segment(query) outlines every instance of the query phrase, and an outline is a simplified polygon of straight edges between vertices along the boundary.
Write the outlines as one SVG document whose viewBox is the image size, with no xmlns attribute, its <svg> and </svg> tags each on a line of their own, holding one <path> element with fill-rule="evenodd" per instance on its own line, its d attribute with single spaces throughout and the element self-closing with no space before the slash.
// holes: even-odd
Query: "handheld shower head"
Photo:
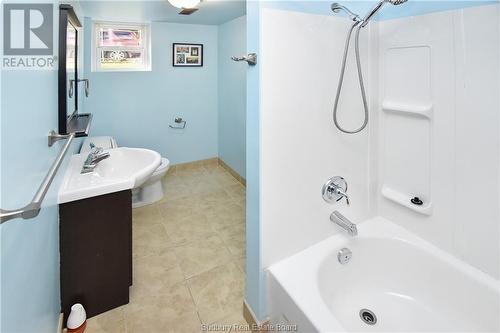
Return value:
<svg viewBox="0 0 500 333">
<path fill-rule="evenodd" d="M 362 20 L 355 14 L 345 7 L 336 2 L 331 5 L 332 12 L 337 13 L 341 11 L 346 12 L 354 22 L 348 32 L 345 44 L 338 86 L 333 109 L 333 121 L 338 130 L 344 133 L 351 134 L 359 133 L 367 126 L 369 119 L 369 111 L 362 72 L 359 45 L 359 38 L 361 29 L 367 25 L 372 16 L 378 12 L 387 1 L 393 5 L 399 5 L 404 3 L 408 0 L 381 0 Z M 356 29 L 355 36 L 355 45 L 356 63 L 358 71 L 358 77 L 364 109 L 364 119 L 363 123 L 359 128 L 352 130 L 345 129 L 338 121 L 338 112 L 339 100 L 341 93 L 345 73 L 350 41 L 354 29 Z"/>
<path fill-rule="evenodd" d="M 331 10 L 335 13 L 339 13 L 340 11 L 344 11 L 349 17 L 352 21 L 360 22 L 361 20 L 362 19 L 358 15 L 354 13 L 346 7 L 337 3 L 332 3 L 331 8 Z"/>
<path fill-rule="evenodd" d="M 400 5 L 408 1 L 409 0 L 382 0 L 367 14 L 363 20 L 363 22 L 360 27 L 365 27 L 369 22 L 372 17 L 381 9 L 386 2 L 387 2 L 393 5 Z"/>
</svg>

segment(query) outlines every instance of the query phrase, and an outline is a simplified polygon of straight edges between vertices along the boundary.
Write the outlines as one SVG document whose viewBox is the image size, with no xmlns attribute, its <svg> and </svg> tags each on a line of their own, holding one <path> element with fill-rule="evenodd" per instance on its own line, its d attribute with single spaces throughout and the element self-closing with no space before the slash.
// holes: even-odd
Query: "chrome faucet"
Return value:
<svg viewBox="0 0 500 333">
<path fill-rule="evenodd" d="M 109 152 L 105 152 L 104 153 L 103 148 L 97 147 L 92 143 L 90 143 L 90 147 L 92 148 L 83 165 L 81 172 L 83 174 L 93 172 L 95 168 L 99 162 L 110 157 L 110 156 Z"/>
<path fill-rule="evenodd" d="M 350 205 L 350 202 L 349 197 L 346 192 L 341 188 L 338 186 L 334 186 L 329 190 L 331 191 L 338 196 L 339 196 L 346 199 L 346 204 L 349 205 Z M 337 200 L 338 201 L 341 199 Z"/>
<path fill-rule="evenodd" d="M 343 177 L 337 176 L 336 177 L 330 178 L 325 184 L 322 189 L 322 195 L 324 200 L 329 203 L 334 203 L 339 201 L 345 197 L 347 205 L 350 205 L 349 195 L 348 197 L 347 193 L 347 183 Z"/>
<path fill-rule="evenodd" d="M 334 211 L 330 216 L 330 220 L 342 228 L 346 231 L 347 231 L 350 236 L 357 236 L 357 226 L 340 213 L 338 211 Z"/>
</svg>

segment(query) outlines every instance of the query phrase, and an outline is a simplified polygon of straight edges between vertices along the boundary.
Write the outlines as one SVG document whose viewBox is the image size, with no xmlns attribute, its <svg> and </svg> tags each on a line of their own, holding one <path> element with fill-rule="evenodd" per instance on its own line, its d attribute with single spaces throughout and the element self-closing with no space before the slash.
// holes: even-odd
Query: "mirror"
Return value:
<svg viewBox="0 0 500 333">
<path fill-rule="evenodd" d="M 84 96 L 89 94 L 89 81 L 85 79 L 81 79 L 78 74 L 79 69 L 78 48 L 79 35 L 81 24 L 72 6 L 63 3 L 59 8 L 59 45 L 58 92 L 58 107 L 59 134 L 63 134 L 76 133 L 76 136 L 86 136 L 88 133 L 92 116 L 88 113 L 79 113 L 79 98 L 84 97 L 80 93 L 80 85 L 84 85 Z"/>
<path fill-rule="evenodd" d="M 75 26 L 69 22 L 67 26 L 66 39 L 66 80 L 68 87 L 68 92 L 66 97 L 67 103 L 67 114 L 70 119 L 75 116 L 78 112 L 78 91 L 76 81 L 78 79 L 77 66 L 78 68 L 77 60 L 78 62 L 77 51 L 77 40 L 78 32 Z"/>
</svg>

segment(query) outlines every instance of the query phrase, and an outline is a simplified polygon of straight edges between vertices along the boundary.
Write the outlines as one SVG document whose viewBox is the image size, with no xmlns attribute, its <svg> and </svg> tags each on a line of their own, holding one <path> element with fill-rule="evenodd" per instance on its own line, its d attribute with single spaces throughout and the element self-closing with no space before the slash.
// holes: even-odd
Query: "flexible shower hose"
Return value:
<svg viewBox="0 0 500 333">
<path fill-rule="evenodd" d="M 355 38 L 355 46 L 356 60 L 358 75 L 359 82 L 362 98 L 364 110 L 364 121 L 362 125 L 358 129 L 352 130 L 347 130 L 342 127 L 339 123 L 337 117 L 338 109 L 338 105 L 343 83 L 345 71 L 351 36 L 353 31 L 361 22 L 356 21 L 351 27 L 347 35 L 342 63 L 342 66 L 334 105 L 333 116 L 333 120 L 335 125 L 341 132 L 349 134 L 355 134 L 360 132 L 367 126 L 368 122 L 368 108 L 364 84 L 363 79 L 360 56 L 359 47 L 359 39 L 360 31 L 362 26 L 361 25 L 357 28 Z"/>
</svg>

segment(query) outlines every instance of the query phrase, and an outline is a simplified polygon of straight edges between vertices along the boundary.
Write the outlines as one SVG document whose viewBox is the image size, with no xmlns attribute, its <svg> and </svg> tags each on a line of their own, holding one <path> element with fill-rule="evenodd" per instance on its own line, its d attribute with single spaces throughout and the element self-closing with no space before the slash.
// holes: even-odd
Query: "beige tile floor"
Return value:
<svg viewBox="0 0 500 333">
<path fill-rule="evenodd" d="M 241 315 L 245 283 L 245 188 L 215 162 L 207 162 L 202 164 L 179 167 L 168 173 L 164 180 L 166 195 L 161 202 L 133 211 L 133 250 L 134 282 L 131 288 L 129 304 L 89 319 L 86 332 L 97 333 L 202 332 L 202 324 L 247 324 Z"/>
</svg>

